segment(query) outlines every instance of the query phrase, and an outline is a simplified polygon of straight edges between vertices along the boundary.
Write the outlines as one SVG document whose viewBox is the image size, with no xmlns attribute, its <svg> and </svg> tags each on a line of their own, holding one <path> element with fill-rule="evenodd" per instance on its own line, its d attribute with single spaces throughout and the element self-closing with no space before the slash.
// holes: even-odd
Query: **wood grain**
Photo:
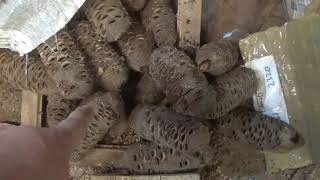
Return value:
<svg viewBox="0 0 320 180">
<path fill-rule="evenodd" d="M 178 0 L 178 15 L 177 20 L 179 36 L 180 40 L 179 45 L 180 48 L 185 49 L 192 49 L 196 48 L 200 45 L 201 23 L 202 5 L 202 1 L 198 0 Z"/>
<path fill-rule="evenodd" d="M 22 97 L 21 116 L 21 124 L 24 125 L 33 126 L 37 126 L 41 127 L 42 107 L 42 99 L 43 99 L 42 95 L 38 94 L 28 91 L 23 91 L 22 93 Z"/>
</svg>

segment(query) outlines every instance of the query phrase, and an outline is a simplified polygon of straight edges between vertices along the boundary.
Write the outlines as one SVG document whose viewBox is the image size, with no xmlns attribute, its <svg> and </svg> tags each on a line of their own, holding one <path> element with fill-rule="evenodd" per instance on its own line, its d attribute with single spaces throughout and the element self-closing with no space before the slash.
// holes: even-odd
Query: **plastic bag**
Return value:
<svg viewBox="0 0 320 180">
<path fill-rule="evenodd" d="M 262 77 L 264 81 L 262 87 L 277 87 L 269 84 L 276 84 L 282 88 L 266 88 L 266 91 L 262 93 L 260 102 L 264 108 L 257 108 L 257 110 L 266 109 L 265 114 L 272 116 L 276 114 L 287 114 L 289 122 L 281 115 L 282 120 L 287 121 L 302 133 L 306 141 L 306 146 L 298 151 L 287 156 L 287 161 L 291 162 L 282 163 L 283 168 L 289 165 L 290 168 L 309 164 L 313 160 L 319 163 L 320 159 L 320 144 L 318 139 L 320 136 L 320 123 L 318 119 L 320 116 L 320 97 L 318 94 L 320 91 L 320 86 L 316 79 L 320 76 L 320 16 L 313 15 L 295 21 L 291 21 L 282 27 L 271 28 L 264 32 L 260 32 L 252 35 L 240 41 L 240 48 L 244 59 L 249 67 L 263 66 L 257 69 L 257 74 L 264 74 Z M 271 70 L 272 76 L 265 72 L 270 67 L 265 65 L 266 60 L 273 63 L 272 68 L 277 71 Z M 286 155 L 274 155 L 273 153 L 272 157 L 276 157 L 276 161 L 281 158 L 283 159 Z M 284 99 L 282 100 L 278 93 L 283 94 Z M 280 82 L 271 78 L 279 77 Z M 284 103 L 276 104 L 280 101 Z M 265 99 L 268 95 L 269 100 Z M 270 96 L 273 100 L 270 102 Z"/>
<path fill-rule="evenodd" d="M 82 5 L 85 0 L 5 0 L 0 2 L 0 48 L 9 48 L 20 53 L 22 55 L 31 51 L 41 43 L 53 35 L 65 26 L 65 25 Z"/>
</svg>

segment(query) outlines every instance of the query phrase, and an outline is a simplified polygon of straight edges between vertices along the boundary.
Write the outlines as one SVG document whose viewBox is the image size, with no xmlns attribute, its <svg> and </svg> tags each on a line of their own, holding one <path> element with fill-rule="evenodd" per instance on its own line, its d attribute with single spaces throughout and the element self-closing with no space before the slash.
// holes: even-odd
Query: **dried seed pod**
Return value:
<svg viewBox="0 0 320 180">
<path fill-rule="evenodd" d="M 260 150 L 267 150 L 279 152 L 285 152 L 301 146 L 304 144 L 304 140 L 300 135 L 294 128 L 287 124 L 277 119 L 271 117 L 265 116 L 257 112 L 242 108 L 237 108 L 237 109 L 220 118 L 216 120 L 213 131 L 223 134 L 223 136 L 228 137 L 236 141 L 252 145 L 256 148 Z"/>
<path fill-rule="evenodd" d="M 132 11 L 139 11 L 143 9 L 147 1 L 148 0 L 122 0 L 123 5 L 129 10 Z"/>
<path fill-rule="evenodd" d="M 257 78 L 253 70 L 242 67 L 238 67 L 232 71 L 221 76 L 217 77 L 213 83 L 213 87 L 216 89 L 217 95 L 216 104 L 212 107 L 211 112 L 207 114 L 206 118 L 211 119 L 215 119 L 221 117 L 240 105 L 240 104 L 244 102 L 248 99 L 253 96 L 257 89 Z"/>
<path fill-rule="evenodd" d="M 59 94 L 48 95 L 47 115 L 47 122 L 49 127 L 54 127 L 58 125 L 62 120 L 66 119 L 73 110 L 75 110 L 79 102 L 77 101 L 79 100 L 72 100 L 66 99 Z"/>
<path fill-rule="evenodd" d="M 151 31 L 153 34 L 154 39 L 158 47 L 169 46 L 174 46 L 177 40 L 178 36 L 176 26 L 176 15 L 175 15 L 171 6 L 171 0 L 149 0 L 146 6 L 142 12 L 141 14 L 144 26 L 145 26 L 147 30 Z"/>
<path fill-rule="evenodd" d="M 35 57 L 31 56 L 21 57 L 19 54 L 7 49 L 0 49 L 0 79 L 5 82 L 8 82 L 12 87 L 23 90 L 28 90 L 36 93 L 43 94 L 51 94 L 56 92 L 56 87 L 53 81 L 46 72 L 46 68 L 37 56 L 35 54 Z"/>
<path fill-rule="evenodd" d="M 225 73 L 232 69 L 236 64 L 238 61 L 239 56 L 239 52 L 236 44 L 230 41 L 226 40 L 219 40 L 221 41 L 216 41 L 203 45 L 197 52 L 196 58 L 196 62 L 199 68 L 202 72 L 207 72 L 213 75 L 217 76 Z"/>
<path fill-rule="evenodd" d="M 153 49 L 153 40 L 150 34 L 146 32 L 142 26 L 137 22 L 134 22 L 132 27 L 120 38 L 118 42 L 121 50 L 124 55 L 126 56 L 128 64 L 133 70 L 141 72 L 143 67 L 147 67 L 149 65 L 150 59 Z"/>
<path fill-rule="evenodd" d="M 89 61 L 95 68 L 101 85 L 104 89 L 109 90 L 118 90 L 127 82 L 128 78 L 128 69 L 125 63 L 125 59 L 118 54 L 108 42 L 104 42 L 100 41 L 90 24 L 86 21 L 81 21 L 77 26 L 74 33 L 77 38 L 78 42 L 79 42 L 90 59 Z"/>
<path fill-rule="evenodd" d="M 94 28 L 99 35 L 100 36 L 107 39 L 110 43 L 116 41 L 128 30 L 131 25 L 131 21 L 127 11 L 123 6 L 120 0 L 92 0 L 87 2 L 84 6 L 86 7 L 86 15 L 90 22 L 93 24 Z"/>
<path fill-rule="evenodd" d="M 8 83 L 0 82 L 0 122 L 2 122 L 6 121 L 11 122 L 20 123 L 21 115 L 22 91 L 14 88 Z"/>
<path fill-rule="evenodd" d="M 124 154 L 124 156 L 120 162 L 115 166 L 124 167 L 134 174 L 150 174 L 169 173 L 188 172 L 186 171 L 197 170 L 200 166 L 200 162 L 197 158 L 184 154 L 173 149 L 162 147 L 149 142 L 141 143 L 129 146 L 129 147 Z"/>
<path fill-rule="evenodd" d="M 88 67 L 86 66 L 84 57 L 81 52 L 76 46 L 70 34 L 65 31 L 60 31 L 54 36 L 49 39 L 38 47 L 38 50 L 47 69 L 49 74 L 54 80 L 62 96 L 69 99 L 79 99 L 84 97 L 88 95 L 92 92 L 94 83 L 93 78 L 92 72 L 87 69 Z"/>
<path fill-rule="evenodd" d="M 142 104 L 156 104 L 160 102 L 164 97 L 164 95 L 159 89 L 156 85 L 156 84 L 152 79 L 148 73 L 145 73 L 140 80 L 137 87 L 137 93 L 136 97 L 138 102 Z"/>
<path fill-rule="evenodd" d="M 183 52 L 173 47 L 163 47 L 155 50 L 151 57 L 151 63 L 150 61 L 149 71 L 152 78 L 157 85 L 162 90 L 166 96 L 168 102 L 174 104 L 174 109 L 181 113 L 187 112 L 191 115 L 197 117 L 204 117 L 203 113 L 208 113 L 216 101 L 215 91 L 208 84 L 208 82 L 204 74 L 199 71 L 192 63 L 192 60 Z"/>
<path fill-rule="evenodd" d="M 97 92 L 86 100 L 83 104 L 91 106 L 94 111 L 94 117 L 89 123 L 85 138 L 82 141 L 81 145 L 75 150 L 73 154 L 72 161 L 76 161 L 80 160 L 83 155 L 89 150 L 95 146 L 108 132 L 111 127 L 118 121 L 122 118 L 124 107 L 123 102 L 119 94 L 110 92 L 106 93 L 101 92 Z"/>
<path fill-rule="evenodd" d="M 138 105 L 131 114 L 130 119 L 131 124 L 132 122 L 132 128 L 143 138 L 155 142 L 156 144 L 172 148 L 181 152 L 193 153 L 199 150 L 204 146 L 209 145 L 209 133 L 208 128 L 203 125 L 200 120 L 178 114 L 171 110 L 165 107 L 159 107 L 151 105 Z"/>
<path fill-rule="evenodd" d="M 318 180 L 320 176 L 320 166 L 318 165 L 313 164 L 311 165 L 300 168 L 294 169 L 289 169 L 285 170 L 266 176 L 262 177 L 258 177 L 259 179 L 264 180 Z"/>
</svg>

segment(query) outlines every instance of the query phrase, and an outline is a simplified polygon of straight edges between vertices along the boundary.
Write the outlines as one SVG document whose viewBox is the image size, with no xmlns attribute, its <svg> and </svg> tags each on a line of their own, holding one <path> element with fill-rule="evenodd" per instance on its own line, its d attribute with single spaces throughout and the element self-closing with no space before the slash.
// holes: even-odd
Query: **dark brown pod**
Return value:
<svg viewBox="0 0 320 180">
<path fill-rule="evenodd" d="M 19 56 L 19 54 L 7 49 L 0 49 L 0 77 L 1 81 L 7 82 L 13 87 L 17 89 L 26 90 L 41 94 L 51 94 L 57 91 L 56 86 L 52 79 L 49 76 L 44 65 L 41 61 L 36 55 L 34 56 L 30 55 L 23 57 Z"/>
<path fill-rule="evenodd" d="M 186 172 L 196 170 L 200 167 L 200 162 L 198 159 L 169 148 L 159 146 L 149 142 L 141 143 L 129 146 L 127 150 L 125 151 L 124 156 L 120 162 L 115 165 L 120 167 L 128 169 L 130 173 L 139 174 L 150 174 L 169 173 L 173 173 Z"/>
<path fill-rule="evenodd" d="M 75 30 L 75 35 L 79 43 L 89 57 L 89 61 L 95 68 L 96 73 L 100 83 L 103 88 L 107 90 L 120 90 L 127 81 L 128 79 L 128 69 L 124 58 L 119 55 L 108 42 L 100 41 L 98 37 L 92 28 L 88 21 L 81 21 L 77 26 Z"/>
<path fill-rule="evenodd" d="M 77 101 L 79 100 L 72 100 L 66 99 L 59 94 L 48 95 L 47 115 L 47 122 L 49 127 L 53 127 L 57 126 L 60 122 L 68 117 L 73 110 L 75 110 L 79 102 Z"/>
<path fill-rule="evenodd" d="M 184 114 L 185 113 L 197 117 L 204 117 L 204 114 L 210 111 L 212 107 L 216 102 L 216 93 L 212 87 L 210 87 L 208 82 L 204 74 L 197 69 L 192 63 L 191 58 L 187 56 L 184 52 L 177 49 L 173 47 L 163 47 L 155 50 L 152 55 L 150 64 L 149 68 L 149 72 L 152 78 L 161 91 L 163 91 L 166 96 L 168 102 L 174 105 L 174 109 L 179 112 Z"/>
<path fill-rule="evenodd" d="M 141 14 L 143 23 L 147 30 L 151 31 L 153 34 L 154 39 L 158 47 L 170 46 L 174 46 L 178 38 L 177 30 L 176 25 L 177 21 L 176 20 L 176 15 L 175 15 L 171 6 L 171 0 L 149 0 L 146 6 L 142 12 Z"/>
<path fill-rule="evenodd" d="M 61 95 L 66 98 L 71 99 L 78 99 L 83 98 L 87 96 L 93 91 L 94 81 L 94 77 L 93 72 L 89 70 L 84 57 L 80 50 L 76 45 L 73 39 L 67 31 L 61 31 L 56 34 L 45 42 L 41 44 L 38 48 L 41 58 L 46 67 L 49 74 L 53 79 L 56 83 Z"/>
<path fill-rule="evenodd" d="M 94 111 L 94 119 L 90 120 L 88 128 L 85 137 L 82 141 L 81 145 L 75 150 L 72 157 L 72 161 L 77 161 L 81 159 L 85 154 L 89 150 L 93 148 L 108 132 L 111 127 L 122 118 L 124 106 L 123 102 L 119 94 L 110 92 L 106 93 L 102 92 L 98 92 L 88 98 L 83 104 L 86 105 L 91 106 Z"/>
<path fill-rule="evenodd" d="M 90 22 L 92 23 L 95 30 L 99 35 L 101 37 L 106 38 L 107 41 L 112 42 L 117 41 L 124 33 L 128 31 L 128 30 L 131 25 L 131 21 L 128 12 L 122 4 L 120 0 L 91 0 L 86 2 L 84 6 L 86 15 Z"/>
<path fill-rule="evenodd" d="M 145 5 L 148 0 L 122 0 L 123 5 L 129 10 L 132 11 L 138 11 L 142 10 L 145 6 Z"/>
<path fill-rule="evenodd" d="M 202 72 L 206 72 L 216 76 L 218 76 L 225 73 L 229 71 L 237 64 L 239 57 L 239 52 L 236 44 L 230 41 L 226 40 L 219 40 L 221 41 L 217 41 L 211 42 L 202 46 L 197 52 L 196 57 L 196 62 L 199 68 Z"/>
<path fill-rule="evenodd" d="M 213 123 L 215 127 L 212 131 L 221 133 L 223 137 L 226 137 L 238 142 L 241 142 L 252 146 L 259 150 L 263 150 L 279 152 L 286 152 L 296 148 L 301 147 L 304 143 L 304 141 L 300 134 L 291 126 L 277 119 L 271 117 L 265 116 L 260 113 L 243 108 L 237 108 L 237 109 L 218 119 Z"/>
<path fill-rule="evenodd" d="M 208 128 L 201 123 L 200 120 L 185 116 L 179 114 L 163 106 L 159 107 L 151 105 L 138 105 L 130 115 L 130 121 L 134 130 L 143 138 L 153 142 L 159 145 L 165 146 L 181 152 L 191 153 L 195 153 L 203 147 L 209 145 L 209 133 Z"/>
<path fill-rule="evenodd" d="M 156 85 L 156 84 L 152 79 L 148 73 L 145 73 L 140 80 L 137 86 L 137 93 L 136 98 L 139 103 L 144 104 L 156 104 L 160 102 L 165 96 L 162 92 Z"/>
<path fill-rule="evenodd" d="M 253 96 L 257 89 L 258 84 L 257 78 L 253 70 L 242 67 L 238 67 L 232 71 L 216 78 L 212 83 L 212 85 L 216 91 L 217 95 L 216 104 L 212 107 L 211 112 L 207 114 L 206 119 L 215 119 L 220 117 L 226 114 L 237 107 L 248 99 Z"/>
<path fill-rule="evenodd" d="M 147 67 L 149 65 L 150 59 L 153 49 L 153 40 L 151 34 L 145 31 L 141 24 L 137 23 L 139 22 L 134 22 L 130 29 L 119 39 L 118 43 L 123 54 L 126 56 L 129 67 L 136 71 L 142 72 L 143 67 Z"/>
</svg>

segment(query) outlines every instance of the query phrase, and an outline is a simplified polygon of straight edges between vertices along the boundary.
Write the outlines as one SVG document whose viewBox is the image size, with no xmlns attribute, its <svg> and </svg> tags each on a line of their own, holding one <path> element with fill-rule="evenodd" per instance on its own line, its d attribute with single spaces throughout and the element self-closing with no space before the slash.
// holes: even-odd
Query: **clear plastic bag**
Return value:
<svg viewBox="0 0 320 180">
<path fill-rule="evenodd" d="M 65 26 L 65 25 L 82 5 L 85 0 L 6 0 L 0 2 L 0 48 L 9 48 L 20 53 L 22 55 L 31 51 L 41 43 L 53 35 Z"/>
<path fill-rule="evenodd" d="M 264 68 L 256 69 L 258 74 L 263 73 L 263 87 L 268 87 L 269 83 L 274 83 L 280 85 L 282 89 L 266 89 L 267 93 L 263 93 L 261 101 L 266 110 L 265 114 L 272 116 L 278 113 L 285 113 L 287 110 L 288 118 L 288 122 L 301 132 L 305 139 L 306 143 L 305 147 L 289 155 L 282 155 L 271 154 L 273 161 L 277 161 L 283 168 L 294 167 L 298 167 L 309 164 L 313 160 L 319 163 L 320 159 L 320 144 L 318 140 L 320 136 L 320 123 L 318 119 L 320 116 L 320 97 L 318 94 L 320 91 L 320 86 L 316 79 L 320 76 L 320 16 L 312 15 L 299 20 L 288 22 L 285 26 L 271 28 L 266 31 L 254 34 L 240 41 L 240 48 L 244 59 L 250 67 L 262 66 Z M 264 65 L 266 59 L 273 60 L 276 71 L 271 71 L 275 75 L 269 76 L 265 71 L 268 66 Z M 277 93 L 283 93 L 285 106 L 275 103 L 281 98 Z M 279 76 L 279 83 L 275 79 L 267 81 L 271 77 L 276 77 Z M 282 120 L 287 121 L 283 117 Z M 289 162 L 283 163 L 285 161 Z"/>
</svg>

